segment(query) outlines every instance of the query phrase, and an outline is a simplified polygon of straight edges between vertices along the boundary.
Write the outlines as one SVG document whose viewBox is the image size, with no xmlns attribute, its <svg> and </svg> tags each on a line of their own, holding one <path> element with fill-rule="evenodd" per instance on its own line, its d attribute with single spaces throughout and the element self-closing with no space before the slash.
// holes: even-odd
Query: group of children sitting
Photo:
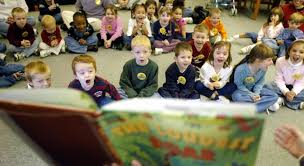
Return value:
<svg viewBox="0 0 304 166">
<path fill-rule="evenodd" d="M 26 22 L 26 12 L 21 8 L 13 8 L 12 15 L 15 21 L 10 27 L 7 36 L 10 44 L 8 50 L 14 53 L 15 61 L 36 53 L 39 44 L 40 56 L 45 57 L 51 54 L 57 55 L 67 49 L 70 52 L 84 54 L 74 57 L 72 64 L 72 69 L 76 79 L 69 84 L 69 88 L 78 89 L 87 93 L 93 97 L 98 105 L 102 106 L 114 100 L 119 100 L 123 98 L 146 97 L 155 97 L 189 99 L 200 100 L 200 94 L 212 100 L 226 102 L 251 102 L 256 104 L 258 112 L 277 111 L 283 103 L 293 110 L 304 109 L 304 40 L 299 40 L 304 33 L 296 28 L 303 23 L 303 16 L 297 12 L 290 17 L 290 27 L 283 29 L 280 24 L 281 14 L 280 9 L 274 8 L 266 23 L 262 27 L 258 35 L 251 33 L 233 36 L 230 41 L 242 37 L 251 37 L 256 39 L 257 43 L 252 46 L 243 60 L 234 67 L 232 66 L 231 45 L 227 38 L 227 34 L 220 19 L 221 11 L 216 8 L 210 10 L 209 15 L 202 23 L 195 26 L 194 32 L 190 35 L 185 32 L 186 23 L 181 14 L 183 9 L 175 6 L 171 9 L 166 6 L 160 8 L 157 17 L 149 5 L 136 4 L 132 9 L 132 15 L 129 21 L 127 33 L 124 37 L 121 19 L 117 15 L 116 6 L 110 5 L 105 8 L 105 15 L 102 19 L 100 34 L 95 35 L 92 26 L 88 23 L 85 13 L 80 10 L 73 15 L 73 22 L 68 31 L 68 36 L 63 39 L 60 34 L 60 30 L 56 25 L 56 20 L 50 15 L 42 16 L 41 23 L 44 29 L 41 33 L 42 42 L 38 43 L 32 28 Z M 115 48 L 121 50 L 125 45 L 127 49 L 131 49 L 135 58 L 125 63 L 119 82 L 120 88 L 117 89 L 105 79 L 96 76 L 96 62 L 92 56 L 86 55 L 87 51 L 98 51 L 98 44 L 108 48 Z M 51 74 L 49 66 L 41 61 L 35 61 L 25 66 L 25 76 L 29 88 L 49 88 L 51 84 Z M 175 61 L 169 66 L 165 74 L 166 82 L 158 90 L 158 65 L 149 58 L 153 50 L 155 54 L 175 51 Z M 264 85 L 265 75 L 268 67 L 272 65 L 276 55 L 276 50 L 285 51 L 276 61 L 276 75 L 273 82 L 268 85 Z M 13 76 L 15 80 L 22 76 L 23 67 L 6 75 Z M 275 44 L 279 44 L 278 48 L 271 47 Z M 157 7 L 155 2 L 154 11 Z"/>
</svg>

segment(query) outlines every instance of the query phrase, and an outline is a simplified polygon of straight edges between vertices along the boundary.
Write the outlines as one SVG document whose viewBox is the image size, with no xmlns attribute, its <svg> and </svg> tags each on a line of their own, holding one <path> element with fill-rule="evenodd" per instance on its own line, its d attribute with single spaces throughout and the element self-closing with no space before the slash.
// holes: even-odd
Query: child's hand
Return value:
<svg viewBox="0 0 304 166">
<path fill-rule="evenodd" d="M 79 42 L 81 45 L 86 45 L 86 40 L 82 39 L 80 39 Z"/>
<path fill-rule="evenodd" d="M 220 85 L 221 84 L 217 81 L 215 82 L 212 83 L 212 84 L 214 88 L 219 89 Z"/>
<path fill-rule="evenodd" d="M 170 44 L 168 40 L 166 39 L 163 41 L 162 41 L 165 46 L 168 46 Z"/>
<path fill-rule="evenodd" d="M 282 40 L 277 40 L 277 44 L 280 45 L 284 44 L 284 41 Z"/>
<path fill-rule="evenodd" d="M 105 48 L 110 48 L 112 41 L 111 40 L 107 40 L 106 42 L 105 40 Z"/>
<path fill-rule="evenodd" d="M 54 4 L 52 5 L 51 5 L 47 8 L 51 11 L 53 10 L 56 9 L 56 5 Z"/>
<path fill-rule="evenodd" d="M 15 23 L 14 22 L 14 20 L 12 16 L 8 16 L 6 23 L 9 24 Z"/>
<path fill-rule="evenodd" d="M 210 83 L 209 82 L 208 87 L 210 90 L 214 90 L 214 87 L 212 83 Z"/>
<path fill-rule="evenodd" d="M 51 46 L 54 47 L 56 47 L 58 45 L 58 41 L 56 40 L 52 40 L 51 42 Z"/>
<path fill-rule="evenodd" d="M 295 92 L 291 91 L 286 92 L 285 94 L 287 101 L 291 102 L 294 98 L 296 96 Z"/>
<path fill-rule="evenodd" d="M 260 96 L 259 95 L 255 95 L 251 97 L 253 98 L 252 99 L 254 103 L 260 100 Z"/>
<path fill-rule="evenodd" d="M 22 40 L 21 43 L 22 46 L 26 48 L 28 48 L 32 45 L 31 44 L 29 40 Z"/>
</svg>

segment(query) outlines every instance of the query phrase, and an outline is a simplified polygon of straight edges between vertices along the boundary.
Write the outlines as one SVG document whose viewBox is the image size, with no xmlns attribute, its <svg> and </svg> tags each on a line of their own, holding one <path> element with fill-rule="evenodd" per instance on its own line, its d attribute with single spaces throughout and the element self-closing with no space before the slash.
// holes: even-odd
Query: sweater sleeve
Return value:
<svg viewBox="0 0 304 166">
<path fill-rule="evenodd" d="M 127 36 L 132 36 L 133 29 L 134 27 L 134 23 L 133 19 L 130 19 L 128 23 L 127 34 Z"/>
<path fill-rule="evenodd" d="M 283 27 L 282 23 L 280 23 L 274 27 L 269 28 L 267 33 L 270 34 L 268 36 L 269 38 L 273 39 L 277 38 L 279 34 L 283 31 L 284 27 Z"/>
<path fill-rule="evenodd" d="M 265 77 L 265 72 L 264 71 L 260 74 L 259 78 L 256 83 L 253 89 L 254 94 L 259 95 L 260 95 L 260 91 L 261 91 L 264 85 Z"/>
<path fill-rule="evenodd" d="M 179 88 L 177 83 L 176 76 L 176 72 L 172 66 L 173 65 L 170 65 L 165 74 L 166 79 L 165 86 L 166 90 L 169 91 L 172 97 L 178 97 Z"/>
<path fill-rule="evenodd" d="M 115 100 L 120 100 L 121 98 L 117 90 L 114 85 L 110 84 L 112 83 L 107 82 L 108 92 L 112 99 Z"/>
<path fill-rule="evenodd" d="M 118 37 L 122 36 L 123 32 L 123 25 L 122 20 L 118 17 L 117 16 L 116 23 L 116 29 L 114 34 L 112 35 L 111 40 L 113 41 L 117 39 Z"/>
<path fill-rule="evenodd" d="M 299 80 L 296 80 L 293 86 L 293 87 L 292 91 L 296 93 L 297 96 L 304 88 L 304 76 L 301 76 L 303 77 Z M 304 74 L 303 72 L 302 75 Z"/>
<path fill-rule="evenodd" d="M 221 35 L 223 40 L 226 40 L 227 38 L 227 33 L 222 22 L 220 22 L 220 27 L 219 31 Z"/>
<path fill-rule="evenodd" d="M 44 29 L 41 33 L 41 37 L 42 41 L 43 42 L 50 46 L 51 45 L 51 41 L 49 39 L 47 34 L 45 30 Z"/>
<path fill-rule="evenodd" d="M 220 81 L 219 82 L 220 86 L 219 89 L 223 88 L 227 83 L 228 82 L 229 82 L 230 77 L 232 73 L 232 67 L 228 67 L 225 72 L 222 76 Z"/>
<path fill-rule="evenodd" d="M 20 40 L 16 40 L 15 34 L 16 36 L 15 31 L 14 24 L 11 24 L 9 27 L 7 35 L 7 40 L 8 38 L 9 43 L 17 47 L 20 47 L 21 46 L 21 42 Z"/>
<path fill-rule="evenodd" d="M 58 26 L 56 28 L 56 33 L 55 31 L 56 35 L 56 38 L 58 42 L 59 43 L 62 39 L 61 32 Z"/>
<path fill-rule="evenodd" d="M 193 93 L 194 89 L 195 81 L 195 72 L 196 72 L 193 66 L 191 66 L 193 65 L 189 66 L 189 70 L 190 70 L 188 74 L 187 73 L 186 84 L 183 88 L 179 94 L 179 96 L 182 98 L 186 98 L 184 97 L 188 96 Z"/>
<path fill-rule="evenodd" d="M 106 33 L 107 34 L 106 30 L 106 26 L 107 22 L 105 18 L 106 17 L 103 17 L 101 22 L 101 26 L 100 33 L 102 39 L 105 40 L 107 39 Z"/>
<path fill-rule="evenodd" d="M 137 96 L 138 95 L 136 91 L 134 89 L 132 83 L 130 79 L 130 76 L 129 71 L 131 66 L 128 66 L 128 63 L 124 65 L 122 73 L 120 78 L 120 82 L 119 83 L 121 87 L 125 92 L 127 94 L 128 98 L 132 98 Z"/>
<path fill-rule="evenodd" d="M 138 97 L 150 97 L 157 91 L 158 85 L 158 67 L 156 64 L 155 70 L 150 72 L 149 81 L 147 82 L 149 82 L 145 88 L 141 89 L 142 90 L 138 93 Z"/>
<path fill-rule="evenodd" d="M 247 92 L 251 95 L 253 94 L 249 89 L 248 90 L 244 83 L 244 81 L 247 76 L 245 69 L 244 71 L 244 66 L 239 66 L 235 69 L 234 78 L 234 82 L 237 87 L 240 91 Z"/>
<path fill-rule="evenodd" d="M 148 32 L 148 37 L 152 37 L 152 33 L 151 28 L 150 21 L 146 18 L 144 21 L 146 27 Z"/>
<path fill-rule="evenodd" d="M 290 90 L 286 87 L 286 85 L 282 69 L 284 69 L 281 67 L 283 67 L 282 62 L 283 60 L 284 62 L 285 58 L 286 57 L 283 57 L 284 59 L 280 58 L 277 61 L 275 66 L 276 70 L 275 81 L 275 83 L 283 94 L 284 94 Z"/>
<path fill-rule="evenodd" d="M 265 35 L 265 31 L 264 33 L 265 29 L 263 26 L 262 26 L 259 31 L 258 34 L 257 41 L 261 41 L 261 40 Z"/>
<path fill-rule="evenodd" d="M 298 38 L 299 39 L 304 39 L 304 33 L 300 30 L 295 30 L 293 33 L 293 34 L 297 41 Z"/>
<path fill-rule="evenodd" d="M 209 66 L 208 62 L 204 62 L 206 63 L 201 67 L 200 72 L 200 78 L 201 82 L 206 86 L 204 87 L 208 87 L 210 83 L 210 81 L 208 75 L 211 74 L 209 69 L 208 71 L 208 64 Z"/>
</svg>

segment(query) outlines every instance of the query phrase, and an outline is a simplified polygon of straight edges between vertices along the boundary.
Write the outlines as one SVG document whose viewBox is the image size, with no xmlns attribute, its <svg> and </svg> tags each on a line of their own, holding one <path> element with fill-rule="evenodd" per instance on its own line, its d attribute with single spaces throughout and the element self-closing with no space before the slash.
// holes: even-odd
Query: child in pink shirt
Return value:
<svg viewBox="0 0 304 166">
<path fill-rule="evenodd" d="M 276 92 L 280 96 L 281 96 L 277 102 L 277 108 L 284 102 L 287 107 L 294 110 L 303 110 L 304 108 L 304 51 L 304 40 L 298 40 L 293 42 L 287 52 L 286 56 L 278 58 L 276 62 L 276 75 L 273 83 L 266 86 L 270 89 Z"/>
<path fill-rule="evenodd" d="M 117 16 L 117 10 L 115 6 L 111 4 L 105 7 L 105 17 L 102 18 L 101 27 L 100 33 L 97 34 L 97 39 L 98 37 L 99 43 L 98 41 L 99 46 L 103 46 L 106 48 L 115 48 L 121 51 L 124 45 L 123 42 L 123 24 L 121 18 Z"/>
</svg>

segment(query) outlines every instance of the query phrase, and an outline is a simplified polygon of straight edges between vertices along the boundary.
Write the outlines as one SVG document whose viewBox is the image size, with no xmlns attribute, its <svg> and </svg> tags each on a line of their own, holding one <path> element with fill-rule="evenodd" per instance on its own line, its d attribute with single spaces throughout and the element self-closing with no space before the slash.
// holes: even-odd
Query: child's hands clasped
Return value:
<svg viewBox="0 0 304 166">
<path fill-rule="evenodd" d="M 166 46 L 169 46 L 170 43 L 169 42 L 166 38 L 164 41 L 161 42 Z"/>
<path fill-rule="evenodd" d="M 82 39 L 79 39 L 79 43 L 82 45 L 86 45 L 87 43 L 86 44 L 86 40 Z"/>
<path fill-rule="evenodd" d="M 52 40 L 51 42 L 51 46 L 54 47 L 56 47 L 58 45 L 58 41 L 56 40 Z"/>
<path fill-rule="evenodd" d="M 251 97 L 254 103 L 260 100 L 261 99 L 259 95 L 254 95 Z"/>
<path fill-rule="evenodd" d="M 296 96 L 295 92 L 291 91 L 286 92 L 285 94 L 287 101 L 291 102 L 294 98 Z"/>
<path fill-rule="evenodd" d="M 28 48 L 32 45 L 31 44 L 29 40 L 22 40 L 21 43 L 22 46 L 26 48 Z"/>
<path fill-rule="evenodd" d="M 110 40 L 106 40 L 104 43 L 105 48 L 110 48 L 111 46 L 112 41 Z"/>
</svg>

